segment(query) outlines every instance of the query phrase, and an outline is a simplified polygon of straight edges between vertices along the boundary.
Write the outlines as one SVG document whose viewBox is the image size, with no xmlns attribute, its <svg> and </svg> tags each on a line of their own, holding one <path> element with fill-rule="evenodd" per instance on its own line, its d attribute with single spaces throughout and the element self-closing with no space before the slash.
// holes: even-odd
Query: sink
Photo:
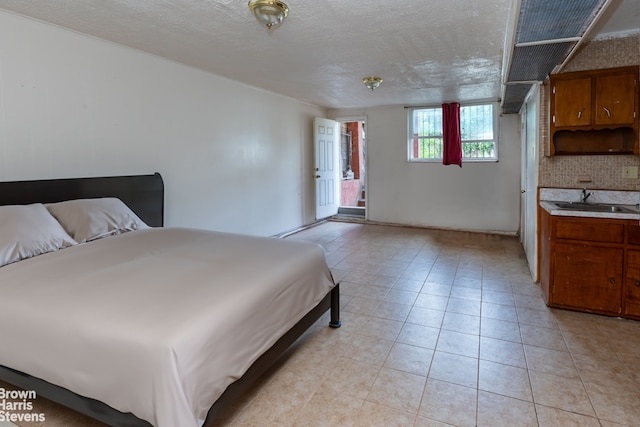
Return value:
<svg viewBox="0 0 640 427">
<path fill-rule="evenodd" d="M 612 204 L 599 204 L 595 203 L 573 202 L 552 202 L 558 209 L 565 210 L 581 211 L 596 212 L 619 213 L 640 213 L 637 209 L 632 208 L 620 205 Z"/>
</svg>

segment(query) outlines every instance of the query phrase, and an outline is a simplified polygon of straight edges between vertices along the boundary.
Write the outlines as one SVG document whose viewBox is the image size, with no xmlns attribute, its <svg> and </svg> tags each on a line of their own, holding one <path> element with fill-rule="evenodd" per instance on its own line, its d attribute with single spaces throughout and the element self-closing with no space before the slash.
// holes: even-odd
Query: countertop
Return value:
<svg viewBox="0 0 640 427">
<path fill-rule="evenodd" d="M 586 189 L 586 193 L 591 195 L 587 198 L 587 203 L 620 205 L 638 211 L 637 213 L 619 212 L 599 212 L 580 210 L 573 210 L 565 208 L 561 209 L 554 204 L 554 201 L 561 202 L 580 202 L 583 193 L 583 189 L 572 189 L 542 188 L 540 191 L 540 206 L 552 215 L 561 216 L 619 219 L 629 219 L 640 220 L 640 192 L 632 191 L 604 190 L 592 190 Z"/>
</svg>

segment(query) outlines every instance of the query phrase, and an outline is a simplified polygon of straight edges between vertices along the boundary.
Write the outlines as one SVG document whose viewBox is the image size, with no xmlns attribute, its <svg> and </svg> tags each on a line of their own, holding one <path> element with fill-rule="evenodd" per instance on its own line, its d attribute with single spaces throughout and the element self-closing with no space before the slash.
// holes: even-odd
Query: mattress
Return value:
<svg viewBox="0 0 640 427">
<path fill-rule="evenodd" d="M 121 234 L 24 260 L 0 268 L 0 364 L 29 374 L 66 388 L 80 395 L 99 400 L 123 412 L 130 412 L 158 427 L 197 426 L 203 422 L 210 407 L 231 383 L 242 376 L 251 364 L 324 297 L 334 285 L 322 248 L 311 243 L 180 228 L 155 228 Z"/>
</svg>

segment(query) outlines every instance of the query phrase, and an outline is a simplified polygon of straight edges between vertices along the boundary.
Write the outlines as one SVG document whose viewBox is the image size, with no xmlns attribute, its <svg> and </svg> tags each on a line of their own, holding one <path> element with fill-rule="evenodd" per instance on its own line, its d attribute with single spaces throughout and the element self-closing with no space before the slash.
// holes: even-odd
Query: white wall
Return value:
<svg viewBox="0 0 640 427">
<path fill-rule="evenodd" d="M 251 88 L 229 80 L 131 49 L 0 11 L 0 181 L 148 173 L 158 171 L 164 176 L 166 190 L 166 224 L 268 235 L 295 228 L 314 221 L 313 154 L 313 116 L 327 116 L 324 109 Z"/>
<path fill-rule="evenodd" d="M 519 230 L 520 201 L 520 144 L 518 115 L 502 116 L 499 121 L 499 162 L 485 163 L 463 163 L 462 168 L 455 166 L 444 166 L 439 163 L 408 163 L 407 158 L 407 110 L 401 106 L 366 110 L 331 110 L 330 117 L 367 116 L 367 207 L 368 219 L 372 221 L 441 228 L 508 233 L 515 233 Z"/>
<path fill-rule="evenodd" d="M 0 181 L 161 172 L 166 182 L 166 224 L 269 235 L 310 223 L 314 221 L 313 154 L 313 116 L 328 116 L 324 109 L 259 90 L 161 58 L 11 14 L 0 12 Z M 332 117 L 367 116 L 368 208 L 369 220 L 410 225 L 515 233 L 519 225 L 520 152 L 517 119 L 514 115 L 500 120 L 500 163 L 463 164 L 463 168 L 406 161 L 406 111 L 402 106 L 365 110 L 332 111 Z"/>
</svg>

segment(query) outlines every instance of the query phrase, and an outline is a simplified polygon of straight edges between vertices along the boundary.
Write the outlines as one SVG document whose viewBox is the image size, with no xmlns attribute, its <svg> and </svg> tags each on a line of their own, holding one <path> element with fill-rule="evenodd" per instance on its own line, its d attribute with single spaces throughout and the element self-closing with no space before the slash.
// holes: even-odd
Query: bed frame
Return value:
<svg viewBox="0 0 640 427">
<path fill-rule="evenodd" d="M 148 225 L 154 227 L 160 227 L 164 225 L 164 185 L 162 177 L 159 173 L 148 175 L 80 178 L 5 182 L 0 182 L 0 205 L 21 205 L 35 203 L 53 203 L 68 200 L 85 198 L 118 197 Z"/>
<path fill-rule="evenodd" d="M 148 225 L 160 228 L 164 223 L 164 186 L 162 178 L 159 173 L 143 175 L 4 182 L 0 182 L 0 205 L 7 205 L 56 202 L 81 198 L 118 197 Z M 273 365 L 292 343 L 296 340 L 325 313 L 330 310 L 330 327 L 337 328 L 341 326 L 339 308 L 339 283 L 292 328 L 256 361 L 242 377 L 231 384 L 209 410 L 204 426 L 208 427 L 213 426 L 216 418 L 231 406 L 241 395 L 245 393 L 266 370 Z M 34 390 L 38 395 L 112 426 L 132 427 L 151 426 L 148 422 L 140 419 L 130 413 L 123 413 L 99 401 L 80 396 L 66 389 L 29 375 L 0 365 L 0 380 L 26 390 Z"/>
</svg>

